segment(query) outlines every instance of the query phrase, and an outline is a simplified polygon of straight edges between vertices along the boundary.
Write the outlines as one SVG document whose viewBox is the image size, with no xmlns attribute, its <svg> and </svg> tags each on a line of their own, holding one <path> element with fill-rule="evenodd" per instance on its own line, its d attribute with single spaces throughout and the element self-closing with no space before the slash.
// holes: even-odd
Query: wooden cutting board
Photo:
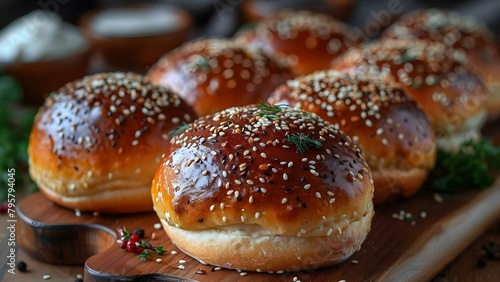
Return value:
<svg viewBox="0 0 500 282">
<path fill-rule="evenodd" d="M 19 224 L 19 245 L 32 256 L 47 262 L 59 264 L 85 264 L 85 281 L 182 281 L 186 280 L 209 281 L 291 281 L 295 278 L 302 281 L 425 281 L 431 279 L 480 234 L 500 218 L 500 176 L 494 186 L 482 191 L 461 193 L 457 195 L 445 197 L 442 202 L 436 202 L 434 194 L 424 190 L 412 199 L 376 208 L 376 214 L 372 223 L 372 228 L 360 251 L 342 264 L 329 268 L 280 274 L 256 273 L 257 272 L 241 273 L 235 270 L 215 270 L 210 266 L 203 265 L 178 250 L 171 242 L 163 231 L 154 229 L 154 224 L 159 222 L 154 213 L 121 216 L 84 213 L 78 218 L 74 211 L 68 210 L 54 204 L 39 193 L 30 196 L 21 200 L 18 206 Z M 146 230 L 146 238 L 154 245 L 162 245 L 169 251 L 165 254 L 157 257 L 163 261 L 142 261 L 134 254 L 121 249 L 116 242 L 116 228 L 124 225 L 127 229 L 142 228 Z M 394 213 L 399 215 L 402 211 L 413 214 L 415 223 L 394 218 Z M 155 239 L 150 238 L 155 232 Z"/>
<path fill-rule="evenodd" d="M 214 270 L 212 266 L 203 265 L 178 250 L 162 230 L 156 230 L 153 225 L 160 222 L 154 212 L 132 215 L 100 215 L 87 213 L 77 216 L 75 212 L 55 205 L 40 193 L 34 194 L 18 202 L 17 212 L 20 219 L 16 231 L 19 245 L 30 255 L 45 262 L 56 264 L 85 265 L 85 281 L 183 281 L 187 280 L 204 281 L 341 281 L 428 281 L 434 277 L 476 238 L 495 222 L 500 219 L 500 175 L 493 186 L 481 191 L 469 191 L 446 197 L 440 202 L 436 201 L 435 195 L 424 187 L 416 196 L 411 199 L 377 207 L 370 232 L 359 251 L 344 263 L 329 268 L 280 274 L 256 273 L 257 272 L 241 273 L 235 270 Z M 146 231 L 146 238 L 154 245 L 163 245 L 169 252 L 159 257 L 162 261 L 142 261 L 134 254 L 121 249 L 116 242 L 116 228 L 125 226 L 129 231 L 140 227 Z M 483 132 L 485 136 L 490 136 L 496 144 L 500 144 L 499 123 L 487 125 Z M 411 213 L 414 218 L 414 224 L 408 221 L 396 219 L 395 215 Z"/>
</svg>

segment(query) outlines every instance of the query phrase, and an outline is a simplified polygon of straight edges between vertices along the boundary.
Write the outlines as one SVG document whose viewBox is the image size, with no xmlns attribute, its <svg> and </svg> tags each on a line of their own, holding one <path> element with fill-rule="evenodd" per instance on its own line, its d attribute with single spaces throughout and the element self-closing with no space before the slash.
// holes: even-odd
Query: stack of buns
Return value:
<svg viewBox="0 0 500 282">
<path fill-rule="evenodd" d="M 290 271 L 330 266 L 344 261 L 360 248 L 371 227 L 374 205 L 414 195 L 421 187 L 435 163 L 437 146 L 454 151 L 467 138 L 479 138 L 479 131 L 487 116 L 486 106 L 489 95 L 483 78 L 475 72 L 467 52 L 418 37 L 425 31 L 419 31 L 410 39 L 389 39 L 405 35 L 409 26 L 420 26 L 420 13 L 402 19 L 386 32 L 382 41 L 360 46 L 364 38 L 348 26 L 326 15 L 303 11 L 285 11 L 261 20 L 253 31 L 242 33 L 231 39 L 201 39 L 189 42 L 165 54 L 144 76 L 132 73 L 98 73 L 69 83 L 48 97 L 36 116 L 29 143 L 30 175 L 47 197 L 66 208 L 113 213 L 129 213 L 155 210 L 171 241 L 189 255 L 203 262 L 228 268 L 256 271 Z M 460 44 L 467 46 L 474 37 L 467 35 Z M 489 39 L 477 46 L 489 46 Z"/>
</svg>

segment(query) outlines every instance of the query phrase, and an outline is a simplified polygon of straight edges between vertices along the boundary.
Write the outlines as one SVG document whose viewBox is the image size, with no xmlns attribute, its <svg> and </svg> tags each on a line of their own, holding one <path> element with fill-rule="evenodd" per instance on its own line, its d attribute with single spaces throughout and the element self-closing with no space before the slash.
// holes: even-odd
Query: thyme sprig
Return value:
<svg viewBox="0 0 500 282">
<path fill-rule="evenodd" d="M 166 253 L 166 251 L 163 246 L 155 246 L 151 245 L 148 241 L 141 240 L 138 245 L 138 247 L 143 248 L 143 251 L 137 256 L 143 261 L 149 260 L 148 259 L 148 258 L 152 258 L 155 254 L 160 255 Z M 150 249 L 151 250 L 153 251 L 151 253 Z"/>
<path fill-rule="evenodd" d="M 172 138 L 184 132 L 189 126 L 189 124 L 184 124 L 172 130 L 168 133 L 169 137 Z"/>
<path fill-rule="evenodd" d="M 269 119 L 274 119 L 278 118 L 277 113 L 281 112 L 283 109 L 287 107 L 288 106 L 282 105 L 275 105 L 267 104 L 263 102 L 260 102 L 259 105 L 259 110 L 257 114 L 262 117 L 265 117 Z"/>
<path fill-rule="evenodd" d="M 298 133 L 294 134 L 291 134 L 287 135 L 287 139 L 286 140 L 290 143 L 294 144 L 297 148 L 297 152 L 301 153 L 305 153 L 306 152 L 311 148 L 321 148 L 322 144 L 320 139 L 314 139 L 303 133 Z"/>
</svg>

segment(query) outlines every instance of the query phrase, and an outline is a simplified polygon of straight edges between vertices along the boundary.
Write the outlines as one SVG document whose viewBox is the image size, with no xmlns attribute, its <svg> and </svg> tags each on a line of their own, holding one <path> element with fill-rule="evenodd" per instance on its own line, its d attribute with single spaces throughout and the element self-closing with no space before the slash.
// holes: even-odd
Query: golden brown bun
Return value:
<svg viewBox="0 0 500 282">
<path fill-rule="evenodd" d="M 250 44 L 258 48 L 262 49 L 267 53 L 290 66 L 296 75 L 302 75 L 311 73 L 318 70 L 328 69 L 330 66 L 330 61 L 338 57 L 349 48 L 358 45 L 364 41 L 363 37 L 359 34 L 351 27 L 327 15 L 306 11 L 284 11 L 268 17 L 257 24 L 254 30 L 238 35 L 237 40 L 246 44 Z"/>
<path fill-rule="evenodd" d="M 383 38 L 402 39 L 408 40 L 414 39 L 427 40 L 444 44 L 448 47 L 453 48 L 456 56 L 460 57 L 466 55 L 470 62 L 471 67 L 483 76 L 485 81 L 492 92 L 490 99 L 487 105 L 489 112 L 491 118 L 500 116 L 500 51 L 496 42 L 493 34 L 484 24 L 473 18 L 462 15 L 454 11 L 435 9 L 430 9 L 426 10 L 418 10 L 405 15 L 386 30 L 382 36 Z"/>
<path fill-rule="evenodd" d="M 182 133 L 172 139 L 165 158 L 160 164 L 152 184 L 152 194 L 155 210 L 173 242 L 188 254 L 207 263 L 238 269 L 270 271 L 316 268 L 335 264 L 346 259 L 359 249 L 370 228 L 371 219 L 373 215 L 373 183 L 370 171 L 359 148 L 349 138 L 314 114 L 291 108 L 274 111 L 261 109 L 256 106 L 232 108 L 198 119 Z M 299 152 L 297 146 L 287 139 L 300 136 L 306 139 L 321 147 L 310 147 Z"/>
<path fill-rule="evenodd" d="M 289 81 L 272 93 L 268 101 L 272 104 L 283 104 L 302 109 L 320 116 L 351 137 L 360 146 L 371 169 L 375 186 L 374 201 L 376 205 L 400 195 L 406 197 L 413 195 L 426 180 L 428 171 L 434 166 L 435 158 L 435 143 L 433 130 L 425 114 L 409 95 L 404 92 L 398 85 L 390 82 L 386 78 L 350 75 L 333 70 L 321 71 Z"/>
<path fill-rule="evenodd" d="M 45 195 L 58 204 L 71 209 L 116 213 L 129 213 L 152 210 L 150 193 L 151 182 L 162 155 L 168 146 L 169 137 L 167 133 L 172 129 L 193 120 L 196 116 L 191 108 L 176 95 L 165 88 L 142 82 L 142 76 L 136 74 L 115 72 L 91 75 L 67 84 L 48 97 L 36 116 L 29 141 L 29 167 L 30 175 Z"/>
<path fill-rule="evenodd" d="M 297 2 L 285 1 L 251 0 L 246 0 L 241 2 L 241 11 L 245 21 L 254 23 L 259 21 L 272 14 L 285 9 L 296 9 L 307 10 L 327 14 L 339 20 L 347 19 L 350 15 L 354 4 L 354 0 L 338 0 L 310 1 L 307 2 L 303 1 Z"/>
<path fill-rule="evenodd" d="M 466 60 L 462 61 L 454 58 L 442 44 L 425 41 L 397 40 L 386 40 L 366 45 L 362 48 L 352 48 L 333 64 L 333 68 L 352 73 L 376 76 L 388 76 L 400 83 L 401 87 L 417 102 L 428 116 L 434 129 L 438 146 L 444 149 L 455 150 L 464 140 L 479 138 L 481 128 L 485 121 L 487 113 L 486 104 L 488 97 L 488 92 L 479 75 L 472 71 Z"/>
<path fill-rule="evenodd" d="M 145 80 L 169 87 L 194 108 L 198 115 L 203 116 L 231 107 L 257 103 L 265 100 L 273 89 L 291 77 L 292 75 L 288 68 L 282 66 L 259 51 L 245 47 L 227 39 L 205 39 L 186 43 L 162 57 L 147 73 Z"/>
</svg>

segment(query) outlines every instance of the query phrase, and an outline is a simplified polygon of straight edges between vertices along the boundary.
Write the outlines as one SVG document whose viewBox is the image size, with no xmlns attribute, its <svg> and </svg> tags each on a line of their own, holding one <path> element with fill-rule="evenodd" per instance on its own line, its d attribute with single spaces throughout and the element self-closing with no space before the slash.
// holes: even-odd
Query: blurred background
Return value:
<svg viewBox="0 0 500 282">
<path fill-rule="evenodd" d="M 452 9 L 466 15 L 470 15 L 478 18 L 485 22 L 496 35 L 500 35 L 500 0 L 443 0 L 439 1 L 425 0 L 254 0 L 158 0 L 156 1 L 140 1 L 142 3 L 166 3 L 181 7 L 189 11 L 196 23 L 196 29 L 191 36 L 211 35 L 228 36 L 235 32 L 239 25 L 245 21 L 243 8 L 250 2 L 254 2 L 265 10 L 284 8 L 303 8 L 314 9 L 332 14 L 341 19 L 358 27 L 362 28 L 369 22 L 377 19 L 377 15 L 383 17 L 383 11 L 387 11 L 389 5 L 397 6 L 399 14 L 419 8 L 428 8 L 432 7 Z M 68 22 L 76 24 L 82 15 L 88 11 L 96 8 L 127 3 L 135 3 L 139 1 L 121 0 L 90 0 L 84 1 L 76 0 L 3 0 L 0 3 L 0 28 L 4 27 L 15 19 L 37 9 L 43 9 L 55 12 Z M 352 6 L 345 11 L 343 6 Z"/>
</svg>

